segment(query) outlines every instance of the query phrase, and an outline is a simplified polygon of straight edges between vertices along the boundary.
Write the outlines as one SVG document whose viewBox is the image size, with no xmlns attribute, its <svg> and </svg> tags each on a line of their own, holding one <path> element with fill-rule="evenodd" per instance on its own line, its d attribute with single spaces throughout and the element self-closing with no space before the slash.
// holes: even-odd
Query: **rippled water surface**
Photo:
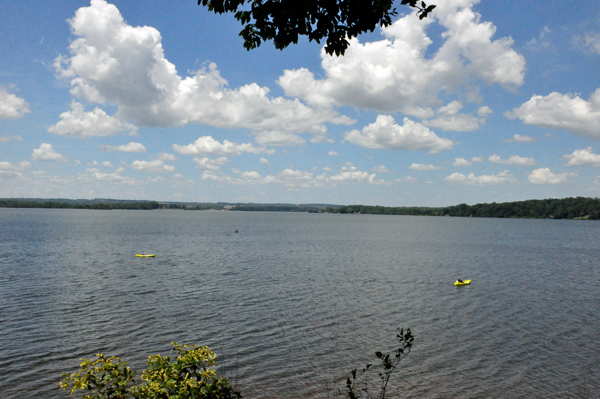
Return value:
<svg viewBox="0 0 600 399">
<path fill-rule="evenodd" d="M 147 211 L 20 210 L 0 209 L 0 398 L 68 398 L 57 386 L 61 372 L 75 372 L 79 359 L 101 353 L 119 356 L 141 371 L 149 354 L 168 353 L 171 341 L 212 346 L 246 398 L 324 398 L 354 368 L 372 360 L 374 350 L 392 350 L 397 327 L 410 327 L 417 340 L 391 387 L 389 397 L 483 398 L 496 397 L 600 397 L 600 256 L 600 221 L 519 220 L 279 213 Z M 473 279 L 471 286 L 456 287 L 451 283 L 459 277 Z M 156 253 L 156 258 L 135 258 L 141 252 Z"/>
</svg>

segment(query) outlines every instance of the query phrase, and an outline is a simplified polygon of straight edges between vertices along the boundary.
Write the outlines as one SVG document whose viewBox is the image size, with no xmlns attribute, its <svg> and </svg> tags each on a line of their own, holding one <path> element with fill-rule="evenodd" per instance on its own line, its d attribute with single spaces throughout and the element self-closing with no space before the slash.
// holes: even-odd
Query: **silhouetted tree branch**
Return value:
<svg viewBox="0 0 600 399">
<path fill-rule="evenodd" d="M 372 31 L 378 26 L 389 26 L 397 12 L 393 6 L 393 0 L 227 0 L 198 0 L 198 4 L 207 7 L 211 11 L 219 14 L 233 12 L 244 28 L 240 33 L 244 40 L 244 47 L 248 50 L 258 48 L 263 41 L 273 39 L 276 48 L 282 50 L 292 43 L 297 44 L 299 36 L 307 36 L 309 40 L 319 43 L 326 38 L 325 51 L 329 54 L 343 55 L 349 44 L 348 38 L 353 38 L 364 32 Z M 425 2 L 414 0 L 402 0 L 401 4 L 416 8 L 419 19 L 426 18 L 436 5 L 427 6 Z"/>
</svg>

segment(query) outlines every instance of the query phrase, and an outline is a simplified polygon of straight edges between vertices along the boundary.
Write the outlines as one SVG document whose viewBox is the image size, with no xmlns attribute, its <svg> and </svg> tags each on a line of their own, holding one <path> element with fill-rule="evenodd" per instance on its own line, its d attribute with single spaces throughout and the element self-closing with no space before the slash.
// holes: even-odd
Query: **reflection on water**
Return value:
<svg viewBox="0 0 600 399">
<path fill-rule="evenodd" d="M 62 372 L 74 372 L 79 358 L 101 353 L 119 356 L 141 370 L 149 353 L 168 353 L 171 341 L 211 346 L 223 358 L 246 398 L 292 398 L 325 397 L 326 384 L 339 383 L 349 370 L 371 360 L 373 351 L 393 349 L 396 327 L 411 327 L 417 340 L 389 394 L 406 397 L 574 397 L 600 386 L 600 322 L 596 312 L 600 305 L 599 269 L 600 223 L 591 221 L 522 220 L 274 213 L 149 211 L 20 210 L 0 209 L 0 398 L 49 398 L 68 397 L 56 387 Z M 471 286 L 456 287 L 451 284 L 459 277 L 473 279 Z M 135 258 L 140 252 L 155 253 L 157 258 Z"/>
</svg>

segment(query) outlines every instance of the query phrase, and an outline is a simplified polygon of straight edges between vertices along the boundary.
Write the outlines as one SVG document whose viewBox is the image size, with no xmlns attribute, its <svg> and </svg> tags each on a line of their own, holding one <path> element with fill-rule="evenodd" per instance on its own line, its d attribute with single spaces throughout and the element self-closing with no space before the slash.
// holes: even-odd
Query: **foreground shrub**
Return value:
<svg viewBox="0 0 600 399">
<path fill-rule="evenodd" d="M 140 384 L 135 381 L 136 372 L 131 370 L 125 362 L 116 357 L 107 358 L 102 354 L 98 354 L 96 360 L 90 359 L 82 359 L 80 366 L 80 371 L 69 375 L 63 372 L 64 379 L 59 383 L 60 387 L 72 394 L 79 390 L 87 391 L 82 399 L 124 399 L 128 398 L 151 399 L 226 399 L 241 398 L 241 394 L 233 389 L 228 379 L 217 377 L 217 371 L 211 367 L 216 366 L 216 355 L 207 347 L 190 346 L 173 343 L 173 351 L 177 357 L 172 361 L 170 356 L 153 355 L 149 357 L 147 368 L 143 371 Z"/>
<path fill-rule="evenodd" d="M 393 352 L 385 353 L 378 351 L 374 354 L 379 361 L 379 364 L 372 368 L 373 364 L 369 363 L 358 373 L 358 369 L 353 369 L 346 381 L 346 393 L 349 399 L 355 399 L 363 398 L 370 399 L 385 399 L 388 385 L 391 376 L 398 368 L 401 361 L 410 353 L 414 338 L 409 327 L 407 330 L 399 329 L 396 338 L 398 342 L 398 346 Z M 372 392 L 369 374 L 369 370 L 379 369 L 378 375 L 379 383 L 379 388 Z"/>
</svg>

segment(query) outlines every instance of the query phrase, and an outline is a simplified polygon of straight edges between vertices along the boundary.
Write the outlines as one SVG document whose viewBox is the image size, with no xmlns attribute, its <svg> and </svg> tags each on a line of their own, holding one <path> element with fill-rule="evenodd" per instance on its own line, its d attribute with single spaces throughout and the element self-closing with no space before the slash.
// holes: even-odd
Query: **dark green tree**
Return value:
<svg viewBox="0 0 600 399">
<path fill-rule="evenodd" d="M 233 12 L 236 18 L 243 26 L 240 36 L 244 39 L 244 47 L 248 50 L 258 48 L 263 41 L 273 40 L 276 48 L 282 50 L 292 43 L 297 44 L 299 36 L 306 36 L 310 40 L 321 44 L 321 40 L 326 39 L 325 51 L 329 54 L 343 55 L 349 44 L 347 38 L 353 38 L 368 31 L 372 31 L 379 26 L 389 26 L 397 13 L 392 0 L 252 0 L 198 0 L 198 4 L 206 7 L 211 11 L 219 14 Z M 424 1 L 410 0 L 402 0 L 401 4 L 415 8 L 420 19 L 426 18 L 436 5 L 427 6 Z"/>
</svg>

